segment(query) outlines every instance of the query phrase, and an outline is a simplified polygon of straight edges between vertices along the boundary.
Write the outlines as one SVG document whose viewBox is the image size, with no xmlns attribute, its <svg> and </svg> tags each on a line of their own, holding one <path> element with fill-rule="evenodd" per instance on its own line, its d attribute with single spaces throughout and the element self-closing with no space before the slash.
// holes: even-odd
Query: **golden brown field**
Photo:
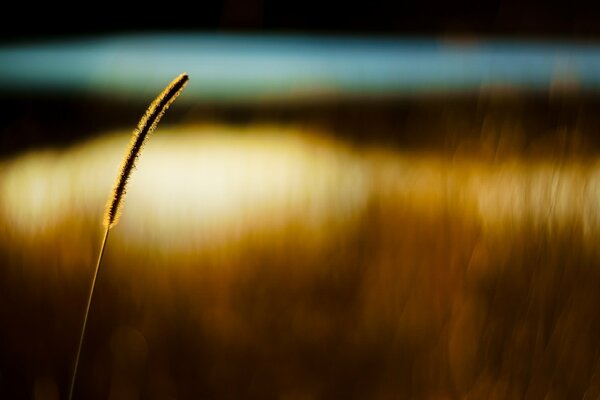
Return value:
<svg viewBox="0 0 600 400">
<path fill-rule="evenodd" d="M 492 103 L 485 110 L 438 105 L 429 118 L 426 106 L 412 108 L 402 125 L 381 122 L 379 111 L 370 108 L 344 125 L 274 121 L 174 123 L 159 128 L 147 146 L 132 179 L 120 223 L 111 234 L 93 303 L 76 393 L 83 399 L 126 399 L 267 398 L 290 399 L 370 398 L 377 399 L 526 399 L 597 398 L 600 394 L 600 171 L 593 118 L 576 106 L 564 108 L 565 119 L 543 123 L 552 110 Z M 64 396 L 72 365 L 85 298 L 102 232 L 102 212 L 129 135 L 129 130 L 113 130 L 62 148 L 30 150 L 5 158 L 0 165 L 0 332 L 0 398 L 58 399 Z"/>
</svg>

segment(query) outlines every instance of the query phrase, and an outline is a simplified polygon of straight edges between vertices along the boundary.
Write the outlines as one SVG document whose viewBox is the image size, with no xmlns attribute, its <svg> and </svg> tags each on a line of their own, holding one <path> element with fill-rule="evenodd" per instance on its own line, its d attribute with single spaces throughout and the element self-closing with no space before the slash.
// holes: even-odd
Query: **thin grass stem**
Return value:
<svg viewBox="0 0 600 400">
<path fill-rule="evenodd" d="M 68 400 L 72 400 L 78 369 L 79 362 L 84 340 L 87 324 L 91 304 L 94 290 L 99 270 L 103 256 L 110 230 L 110 228 L 106 227 L 104 236 L 95 269 L 92 281 L 90 288 L 81 331 L 78 348 L 76 355 L 72 377 L 70 385 Z"/>
<path fill-rule="evenodd" d="M 128 182 L 145 141 L 155 128 L 165 112 L 181 92 L 189 80 L 189 76 L 185 72 L 174 79 L 158 96 L 150 105 L 141 119 L 132 136 L 131 142 L 124 159 L 113 190 L 107 204 L 104 219 L 105 233 L 89 292 L 84 318 L 69 391 L 68 400 L 72 400 L 86 329 L 94 289 L 107 241 L 110 229 L 118 223 Z"/>
</svg>

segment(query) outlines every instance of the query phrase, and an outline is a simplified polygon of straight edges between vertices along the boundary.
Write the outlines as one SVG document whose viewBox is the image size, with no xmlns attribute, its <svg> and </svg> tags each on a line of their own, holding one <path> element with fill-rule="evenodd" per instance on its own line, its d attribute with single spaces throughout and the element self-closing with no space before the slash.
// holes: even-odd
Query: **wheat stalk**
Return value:
<svg viewBox="0 0 600 400">
<path fill-rule="evenodd" d="M 189 80 L 189 76 L 185 73 L 180 75 L 171 82 L 150 105 L 134 130 L 133 135 L 114 187 L 106 207 L 103 223 L 105 231 L 95 269 L 91 284 L 86 307 L 70 386 L 68 400 L 72 399 L 87 323 L 91 303 L 99 269 L 103 256 L 110 230 L 118 223 L 128 182 L 143 146 L 149 135 L 155 128 L 165 112 L 181 92 Z"/>
</svg>

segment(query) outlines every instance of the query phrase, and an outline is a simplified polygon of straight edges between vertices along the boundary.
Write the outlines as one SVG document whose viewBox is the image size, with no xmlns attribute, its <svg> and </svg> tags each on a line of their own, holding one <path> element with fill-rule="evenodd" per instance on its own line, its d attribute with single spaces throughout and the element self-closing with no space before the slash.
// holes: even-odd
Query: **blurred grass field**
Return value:
<svg viewBox="0 0 600 400">
<path fill-rule="evenodd" d="M 111 235 L 92 307 L 80 371 L 79 396 L 90 399 L 280 398 L 285 399 L 354 398 L 475 398 L 596 398 L 600 393 L 600 290 L 600 256 L 596 244 L 600 236 L 600 170 L 594 98 L 527 98 L 506 94 L 469 100 L 432 100 L 272 111 L 187 111 L 159 129 L 148 144 L 131 181 L 121 222 Z M 0 398 L 58 399 L 68 380 L 89 281 L 100 239 L 102 212 L 130 131 L 99 127 L 88 139 L 69 139 L 64 146 L 29 146 L 0 163 L 0 322 Z M 214 122 L 198 124 L 209 112 Z"/>
</svg>

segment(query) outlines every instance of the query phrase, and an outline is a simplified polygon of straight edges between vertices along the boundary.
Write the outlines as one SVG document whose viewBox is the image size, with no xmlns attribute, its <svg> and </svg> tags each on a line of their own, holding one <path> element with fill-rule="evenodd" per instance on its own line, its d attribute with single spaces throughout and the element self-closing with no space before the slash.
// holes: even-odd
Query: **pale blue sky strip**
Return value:
<svg viewBox="0 0 600 400">
<path fill-rule="evenodd" d="M 546 90 L 552 83 L 563 82 L 589 89 L 600 89 L 600 45 L 543 42 L 475 41 L 461 43 L 430 39 L 357 38 L 339 38 L 308 36 L 261 36 L 186 34 L 164 35 L 133 35 L 0 47 L 0 89 L 52 90 L 133 97 L 146 99 L 181 72 L 189 72 L 191 80 L 183 100 L 237 101 L 286 100 L 324 96 L 380 96 L 471 91 L 490 86 L 508 86 L 531 90 Z"/>
</svg>

